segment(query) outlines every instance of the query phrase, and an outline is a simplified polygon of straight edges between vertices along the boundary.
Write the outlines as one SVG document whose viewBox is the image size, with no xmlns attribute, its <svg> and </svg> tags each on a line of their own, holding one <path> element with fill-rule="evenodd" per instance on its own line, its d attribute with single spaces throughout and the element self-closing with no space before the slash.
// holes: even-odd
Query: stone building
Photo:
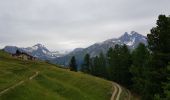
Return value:
<svg viewBox="0 0 170 100">
<path fill-rule="evenodd" d="M 20 52 L 18 49 L 15 54 L 12 54 L 12 57 L 21 59 L 26 60 L 37 60 L 37 58 L 30 55 L 24 52 Z"/>
</svg>

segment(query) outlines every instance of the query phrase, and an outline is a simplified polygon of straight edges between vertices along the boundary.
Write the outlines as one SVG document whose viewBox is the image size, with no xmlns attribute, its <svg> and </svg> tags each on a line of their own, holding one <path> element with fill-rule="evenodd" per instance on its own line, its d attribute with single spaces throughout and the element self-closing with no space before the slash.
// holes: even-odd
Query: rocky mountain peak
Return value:
<svg viewBox="0 0 170 100">
<path fill-rule="evenodd" d="M 39 43 L 36 44 L 32 47 L 43 47 L 45 46 Z"/>
</svg>

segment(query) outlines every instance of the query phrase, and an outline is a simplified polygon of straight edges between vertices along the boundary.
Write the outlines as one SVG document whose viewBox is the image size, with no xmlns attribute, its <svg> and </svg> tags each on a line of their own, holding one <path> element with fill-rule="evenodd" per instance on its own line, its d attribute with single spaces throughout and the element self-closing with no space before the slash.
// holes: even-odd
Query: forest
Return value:
<svg viewBox="0 0 170 100">
<path fill-rule="evenodd" d="M 85 73 L 104 78 L 108 80 L 114 81 L 124 86 L 140 96 L 142 100 L 170 100 L 170 16 L 163 15 L 159 15 L 157 20 L 156 22 L 156 26 L 151 29 L 147 36 L 148 45 L 145 45 L 141 43 L 138 46 L 138 47 L 133 50 L 129 50 L 129 48 L 125 45 L 120 45 L 116 44 L 114 48 L 110 48 L 106 54 L 104 54 L 101 52 L 99 56 L 94 57 L 90 57 L 90 55 L 86 54 L 84 58 L 84 61 L 81 67 L 81 71 Z M 77 71 L 76 60 L 77 59 L 73 56 L 70 62 L 70 66 L 69 66 L 72 71 Z"/>
</svg>

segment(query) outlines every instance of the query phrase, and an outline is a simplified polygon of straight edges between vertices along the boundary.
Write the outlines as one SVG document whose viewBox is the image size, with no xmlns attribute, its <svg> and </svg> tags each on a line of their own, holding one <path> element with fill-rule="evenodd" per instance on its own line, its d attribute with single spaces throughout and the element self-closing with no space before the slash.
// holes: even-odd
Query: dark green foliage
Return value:
<svg viewBox="0 0 170 100">
<path fill-rule="evenodd" d="M 112 72 L 114 71 L 111 66 L 115 65 L 114 64 L 113 58 L 114 60 L 113 53 L 113 48 L 109 48 L 109 49 L 106 55 L 107 65 L 109 70 L 108 71 L 109 78 L 111 81 L 113 73 Z"/>
<path fill-rule="evenodd" d="M 166 15 L 160 15 L 158 18 L 157 22 L 157 26 L 151 29 L 151 33 L 147 35 L 148 39 L 148 46 L 151 51 L 152 55 L 151 53 L 152 57 L 150 63 L 150 72 L 149 74 L 150 80 L 149 82 L 153 84 L 150 86 L 150 90 L 153 90 L 150 93 L 151 97 L 152 96 L 155 94 L 160 94 L 160 96 L 163 96 L 163 92 L 162 83 L 166 82 L 167 80 L 167 75 L 166 68 L 170 59 L 170 18 L 165 16 Z"/>
<path fill-rule="evenodd" d="M 159 73 L 159 77 L 157 77 L 157 80 L 160 82 L 165 82 L 166 80 L 166 73 L 163 71 L 165 70 L 167 65 L 170 60 L 170 18 L 165 16 L 166 15 L 160 15 L 157 21 L 157 26 L 152 29 L 151 30 L 151 34 L 148 34 L 148 39 L 149 47 L 152 52 L 153 57 L 152 61 L 152 65 L 157 72 L 158 75 Z M 160 93 L 162 92 L 160 88 Z"/>
<path fill-rule="evenodd" d="M 157 26 L 151 29 L 151 34 L 149 34 L 147 35 L 148 39 L 149 48 L 152 52 L 153 54 L 153 58 L 155 63 L 155 67 L 166 67 L 170 59 L 170 17 L 166 17 L 165 15 L 160 15 L 157 21 Z"/>
<path fill-rule="evenodd" d="M 98 63 L 98 71 L 99 69 L 98 75 L 102 77 L 105 77 L 106 79 L 107 75 L 106 62 L 106 60 L 104 54 L 101 52 L 99 56 Z"/>
<path fill-rule="evenodd" d="M 98 58 L 98 56 L 97 56 L 93 58 L 92 59 L 92 75 L 99 76 L 99 77 L 108 78 L 108 74 L 106 66 L 106 59 L 103 53 L 101 52 Z"/>
<path fill-rule="evenodd" d="M 148 81 L 151 81 L 147 79 L 150 79 L 148 73 L 149 75 L 149 70 L 150 70 L 148 65 L 149 57 L 150 59 L 150 54 L 147 48 L 144 44 L 139 44 L 139 45 L 132 53 L 132 65 L 130 69 L 130 73 L 131 72 L 133 76 L 132 81 L 133 81 L 133 85 L 132 87 L 134 91 L 142 95 L 143 99 L 146 99 L 151 97 L 149 96 L 150 97 L 147 96 L 149 91 L 148 90 L 149 85 L 153 84 Z"/>
<path fill-rule="evenodd" d="M 70 61 L 69 67 L 71 71 L 77 71 L 77 66 L 75 56 L 73 56 Z"/>
<path fill-rule="evenodd" d="M 121 83 L 127 86 L 129 86 L 131 83 L 131 72 L 130 74 L 129 69 L 130 67 L 132 62 L 131 59 L 131 55 L 129 50 L 127 46 L 125 45 L 123 45 L 121 49 L 121 55 L 120 53 L 121 62 L 120 60 L 122 69 L 121 73 L 122 75 L 122 77 L 120 78 L 124 79 L 120 81 Z"/>
<path fill-rule="evenodd" d="M 158 18 L 157 22 L 157 26 L 151 29 L 151 34 L 149 34 L 147 35 L 148 39 L 148 42 L 150 50 L 154 53 L 164 52 L 165 53 L 169 53 L 170 51 L 170 18 L 165 16 L 166 15 L 160 15 Z"/>
<path fill-rule="evenodd" d="M 120 74 L 119 76 L 120 69 L 119 68 L 120 64 L 119 66 L 120 62 L 119 64 L 120 59 L 119 55 L 120 51 L 120 46 L 119 45 L 115 45 L 115 48 L 114 49 L 110 48 L 107 54 L 108 62 L 108 64 L 110 72 L 110 76 L 111 80 L 118 81 L 119 81 L 119 78 Z"/>
<path fill-rule="evenodd" d="M 130 51 L 128 49 L 126 45 L 121 46 L 119 45 L 115 45 L 115 47 L 113 50 L 111 47 L 107 53 L 107 59 L 110 72 L 110 76 L 111 80 L 118 82 L 124 85 L 128 85 L 127 86 L 131 83 L 131 75 L 129 71 L 129 68 L 131 65 Z"/>
<path fill-rule="evenodd" d="M 98 64 L 99 59 L 98 61 L 99 57 L 97 56 L 92 58 L 91 59 L 91 68 L 92 66 L 91 74 L 97 76 L 99 71 L 98 70 L 99 62 Z"/>
<path fill-rule="evenodd" d="M 167 74 L 168 78 L 167 76 L 168 81 L 165 83 L 165 87 L 163 88 L 165 88 L 164 92 L 166 96 L 166 98 L 165 96 L 166 100 L 170 100 L 170 61 L 169 64 L 167 68 L 167 72 L 168 76 Z"/>
<path fill-rule="evenodd" d="M 91 67 L 90 64 L 91 66 L 90 62 L 91 63 L 90 59 L 90 55 L 88 54 L 86 54 L 84 58 L 84 63 L 83 63 L 81 71 L 87 73 L 91 73 Z"/>
</svg>

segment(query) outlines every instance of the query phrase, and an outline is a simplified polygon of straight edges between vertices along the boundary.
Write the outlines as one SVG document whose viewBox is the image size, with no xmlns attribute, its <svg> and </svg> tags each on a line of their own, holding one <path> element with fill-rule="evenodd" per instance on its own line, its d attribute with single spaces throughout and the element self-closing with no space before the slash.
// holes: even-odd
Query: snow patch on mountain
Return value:
<svg viewBox="0 0 170 100">
<path fill-rule="evenodd" d="M 130 41 L 129 41 L 123 43 L 126 44 L 128 46 L 132 46 L 135 42 L 135 38 Z"/>
</svg>

